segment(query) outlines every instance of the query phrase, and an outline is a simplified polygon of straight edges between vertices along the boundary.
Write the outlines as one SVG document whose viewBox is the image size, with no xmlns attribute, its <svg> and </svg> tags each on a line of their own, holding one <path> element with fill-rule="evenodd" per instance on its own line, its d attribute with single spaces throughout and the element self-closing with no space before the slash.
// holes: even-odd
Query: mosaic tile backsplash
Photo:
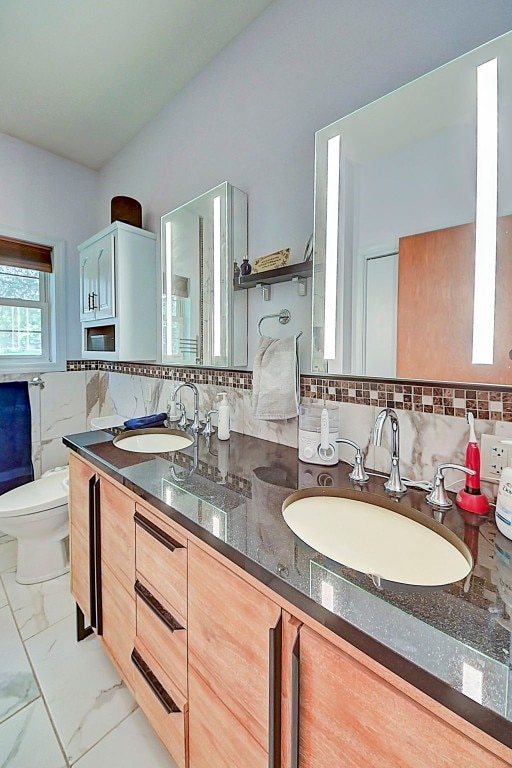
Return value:
<svg viewBox="0 0 512 768">
<path fill-rule="evenodd" d="M 478 389 L 473 385 L 445 384 L 434 384 L 430 382 L 407 382 L 379 380 L 356 380 L 345 377 L 330 378 L 326 376 L 313 376 L 301 375 L 301 397 L 326 399 L 338 402 L 379 407 L 390 407 L 401 410 L 449 416 L 464 417 L 469 410 L 479 419 L 512 422 L 512 387 L 506 388 L 490 385 L 480 385 Z M 207 368 L 190 368 L 127 362 L 111 362 L 88 360 L 68 361 L 67 371 L 99 371 L 126 374 L 179 382 L 187 381 L 197 384 L 207 384 L 245 390 L 252 390 L 252 372 Z"/>
</svg>

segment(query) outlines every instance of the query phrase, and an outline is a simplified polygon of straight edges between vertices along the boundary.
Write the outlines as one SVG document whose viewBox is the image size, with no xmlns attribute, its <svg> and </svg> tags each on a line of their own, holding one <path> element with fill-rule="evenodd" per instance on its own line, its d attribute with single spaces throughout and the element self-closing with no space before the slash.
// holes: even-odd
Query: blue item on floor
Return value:
<svg viewBox="0 0 512 768">
<path fill-rule="evenodd" d="M 0 495 L 35 479 L 31 457 L 31 410 L 28 389 L 28 382 L 14 381 L 0 383 Z"/>
<path fill-rule="evenodd" d="M 124 422 L 124 426 L 128 429 L 141 429 L 149 427 L 165 427 L 165 422 L 167 418 L 166 412 L 153 415 L 130 419 Z"/>
</svg>

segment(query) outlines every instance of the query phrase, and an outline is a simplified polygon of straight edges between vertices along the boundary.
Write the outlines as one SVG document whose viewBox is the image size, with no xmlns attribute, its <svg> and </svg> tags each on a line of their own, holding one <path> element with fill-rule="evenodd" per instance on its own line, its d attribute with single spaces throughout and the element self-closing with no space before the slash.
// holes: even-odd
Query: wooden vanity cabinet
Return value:
<svg viewBox="0 0 512 768">
<path fill-rule="evenodd" d="M 72 595 L 87 619 L 91 619 L 90 548 L 89 524 L 90 520 L 90 488 L 96 477 L 96 472 L 92 466 L 82 461 L 71 452 L 69 458 L 69 502 L 70 524 L 70 586 Z"/>
<path fill-rule="evenodd" d="M 96 610 L 96 629 L 108 652 L 178 768 L 413 768 L 504 768 L 512 765 L 512 751 L 301 613 L 229 561 L 80 458 L 70 454 L 71 590 L 87 617 Z M 99 508 L 99 536 L 90 536 L 90 522 Z"/>
<path fill-rule="evenodd" d="M 189 726 L 190 760 L 192 768 L 231 768 L 236 765 L 246 768 L 278 768 L 280 761 L 278 742 L 280 734 L 280 636 L 281 608 L 216 559 L 190 543 L 188 564 L 189 692 Z"/>
<path fill-rule="evenodd" d="M 82 611 L 89 620 L 92 627 L 101 638 L 111 657 L 128 686 L 132 688 L 133 667 L 131 657 L 135 635 L 135 597 L 133 587 L 135 579 L 134 498 L 88 464 L 70 453 L 70 526 L 71 592 Z"/>
<path fill-rule="evenodd" d="M 342 766 L 346 768 L 456 768 L 463 766 L 474 768 L 503 768 L 510 765 L 427 708 L 308 627 L 303 625 L 298 632 L 291 651 L 291 726 L 288 731 L 292 743 L 283 768 L 313 768 Z"/>
</svg>

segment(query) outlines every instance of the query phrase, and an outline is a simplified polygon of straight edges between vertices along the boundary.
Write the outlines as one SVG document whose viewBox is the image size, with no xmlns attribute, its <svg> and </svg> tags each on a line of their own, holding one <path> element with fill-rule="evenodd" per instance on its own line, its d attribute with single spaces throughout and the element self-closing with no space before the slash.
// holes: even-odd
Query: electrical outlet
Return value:
<svg viewBox="0 0 512 768">
<path fill-rule="evenodd" d="M 512 441 L 505 441 L 504 437 L 484 433 L 481 436 L 481 444 L 480 448 L 481 454 L 481 479 L 493 482 L 499 482 L 502 472 L 505 467 L 509 466 L 512 459 Z"/>
</svg>

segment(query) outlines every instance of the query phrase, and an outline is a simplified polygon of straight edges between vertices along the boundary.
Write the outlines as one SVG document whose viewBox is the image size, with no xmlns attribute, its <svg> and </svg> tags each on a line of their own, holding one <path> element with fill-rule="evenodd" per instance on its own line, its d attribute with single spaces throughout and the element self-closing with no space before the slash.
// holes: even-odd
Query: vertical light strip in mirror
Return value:
<svg viewBox="0 0 512 768">
<path fill-rule="evenodd" d="M 220 228 L 221 224 L 220 217 L 220 196 L 216 196 L 213 201 L 213 254 L 214 270 L 213 293 L 214 315 L 214 356 L 219 357 L 221 353 L 221 263 Z"/>
<path fill-rule="evenodd" d="M 327 189 L 326 222 L 325 265 L 324 318 L 324 359 L 334 359 L 336 355 L 336 309 L 337 287 L 338 239 L 339 215 L 339 186 L 340 152 L 340 134 L 328 140 L 327 147 Z"/>
<path fill-rule="evenodd" d="M 495 304 L 497 207 L 498 94 L 497 75 L 497 59 L 493 59 L 477 67 L 477 183 L 476 206 L 476 232 L 475 255 L 472 364 L 493 364 Z"/>
<path fill-rule="evenodd" d="M 172 274 L 171 259 L 172 241 L 171 222 L 167 221 L 165 224 L 165 282 L 166 308 L 166 354 L 171 357 L 172 354 Z"/>
</svg>

